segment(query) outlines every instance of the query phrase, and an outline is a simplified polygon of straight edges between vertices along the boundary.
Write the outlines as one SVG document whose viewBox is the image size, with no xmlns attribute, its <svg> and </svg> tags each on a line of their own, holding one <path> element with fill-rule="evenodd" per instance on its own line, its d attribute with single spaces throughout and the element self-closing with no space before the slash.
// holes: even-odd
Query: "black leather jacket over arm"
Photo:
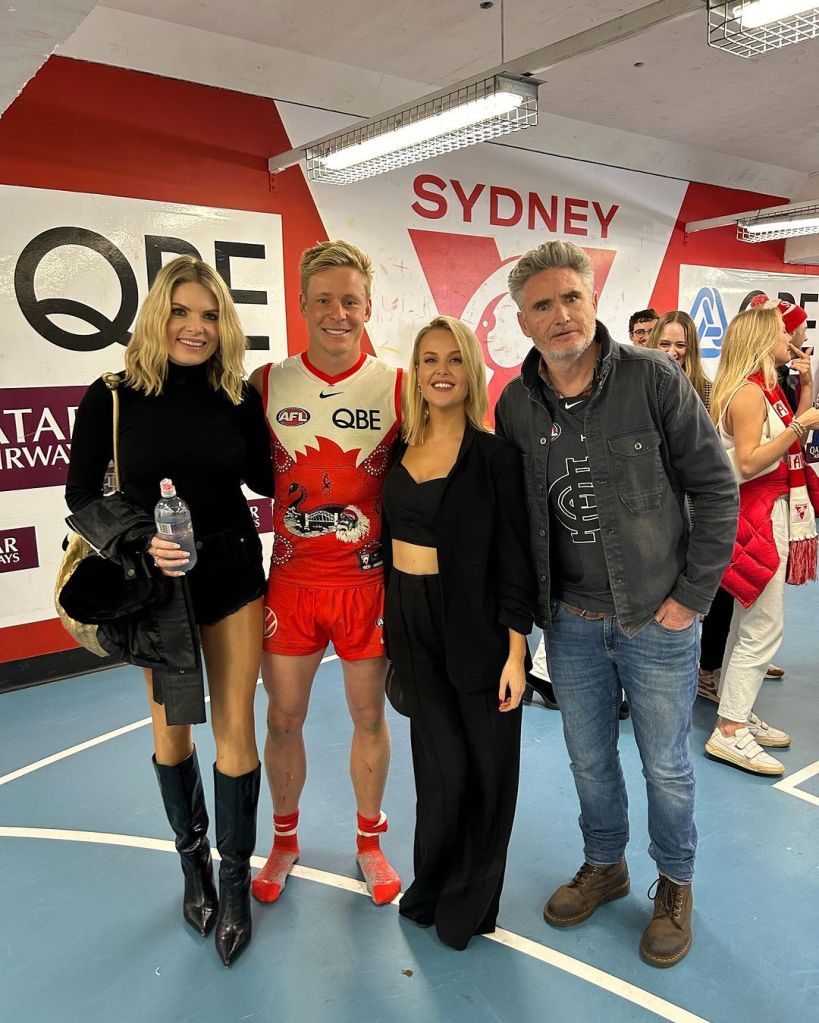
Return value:
<svg viewBox="0 0 819 1023">
<path fill-rule="evenodd" d="M 198 636 L 186 579 L 165 577 L 154 568 L 146 549 L 156 530 L 152 517 L 120 494 L 91 501 L 66 520 L 101 556 L 84 560 L 62 592 L 61 601 L 66 612 L 75 619 L 99 625 L 98 639 L 110 653 L 128 662 L 152 670 L 155 701 L 165 705 L 167 724 L 191 724 L 205 721 L 204 687 Z"/>
</svg>

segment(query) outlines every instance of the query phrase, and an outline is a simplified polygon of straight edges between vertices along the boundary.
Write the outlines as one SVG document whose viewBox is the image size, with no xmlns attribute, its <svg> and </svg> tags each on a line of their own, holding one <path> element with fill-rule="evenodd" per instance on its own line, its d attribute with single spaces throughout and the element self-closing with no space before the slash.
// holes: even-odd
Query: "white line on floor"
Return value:
<svg viewBox="0 0 819 1023">
<path fill-rule="evenodd" d="M 0 786 L 16 780 L 33 772 L 100 744 L 151 724 L 151 717 L 146 717 L 83 742 L 18 769 L 0 778 Z M 322 664 L 339 659 L 336 654 L 326 656 L 321 660 Z M 257 680 L 257 685 L 261 685 L 261 680 Z M 206 699 L 206 703 L 210 701 L 209 695 Z"/>
<path fill-rule="evenodd" d="M 485 935 L 487 939 L 529 956 L 637 1005 L 672 1023 L 708 1023 L 705 1019 L 632 984 L 549 947 L 506 930 L 498 929 L 493 934 Z M 156 851 L 175 852 L 173 841 L 118 834 L 65 830 L 0 826 L 0 838 L 15 838 L 69 841 L 147 849 Z M 296 865 L 292 871 L 294 876 L 360 895 L 368 895 L 365 884 L 359 880 L 313 868 Z M 264 857 L 255 856 L 251 860 L 252 866 L 260 868 L 266 863 Z"/>
<path fill-rule="evenodd" d="M 801 790 L 798 786 L 805 781 L 819 773 L 819 760 L 784 778 L 772 787 L 819 807 L 819 796 Z"/>
<path fill-rule="evenodd" d="M 4 785 L 75 754 L 143 727 L 150 724 L 152 718 L 148 717 L 93 738 L 18 769 L 0 778 L 0 786 Z"/>
</svg>

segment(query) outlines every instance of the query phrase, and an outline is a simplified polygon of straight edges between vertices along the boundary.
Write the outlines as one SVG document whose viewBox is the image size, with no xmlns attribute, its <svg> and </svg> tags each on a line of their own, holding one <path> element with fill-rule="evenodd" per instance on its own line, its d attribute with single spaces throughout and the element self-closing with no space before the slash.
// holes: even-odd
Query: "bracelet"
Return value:
<svg viewBox="0 0 819 1023">
<path fill-rule="evenodd" d="M 802 440 L 806 437 L 807 430 L 805 426 L 795 418 L 788 425 L 795 434 L 798 440 Z"/>
</svg>

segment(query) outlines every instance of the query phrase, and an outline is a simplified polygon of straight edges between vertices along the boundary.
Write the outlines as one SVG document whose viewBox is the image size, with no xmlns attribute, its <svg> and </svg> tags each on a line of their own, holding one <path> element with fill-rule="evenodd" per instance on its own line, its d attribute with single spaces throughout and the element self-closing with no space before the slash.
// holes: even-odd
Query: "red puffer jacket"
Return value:
<svg viewBox="0 0 819 1023">
<path fill-rule="evenodd" d="M 773 534 L 772 512 L 775 501 L 789 493 L 788 468 L 783 461 L 775 470 L 760 477 L 739 484 L 739 514 L 736 539 L 731 559 L 720 584 L 746 608 L 756 600 L 780 566 L 780 557 Z"/>
</svg>

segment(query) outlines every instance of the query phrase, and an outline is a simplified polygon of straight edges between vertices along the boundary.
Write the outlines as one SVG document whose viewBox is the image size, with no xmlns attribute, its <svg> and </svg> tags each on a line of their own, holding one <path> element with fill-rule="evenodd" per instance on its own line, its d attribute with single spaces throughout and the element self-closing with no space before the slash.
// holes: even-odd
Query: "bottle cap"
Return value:
<svg viewBox="0 0 819 1023">
<path fill-rule="evenodd" d="M 176 490 L 172 480 L 169 478 L 163 478 L 160 483 L 160 489 L 162 497 L 172 497 L 176 496 Z"/>
</svg>

